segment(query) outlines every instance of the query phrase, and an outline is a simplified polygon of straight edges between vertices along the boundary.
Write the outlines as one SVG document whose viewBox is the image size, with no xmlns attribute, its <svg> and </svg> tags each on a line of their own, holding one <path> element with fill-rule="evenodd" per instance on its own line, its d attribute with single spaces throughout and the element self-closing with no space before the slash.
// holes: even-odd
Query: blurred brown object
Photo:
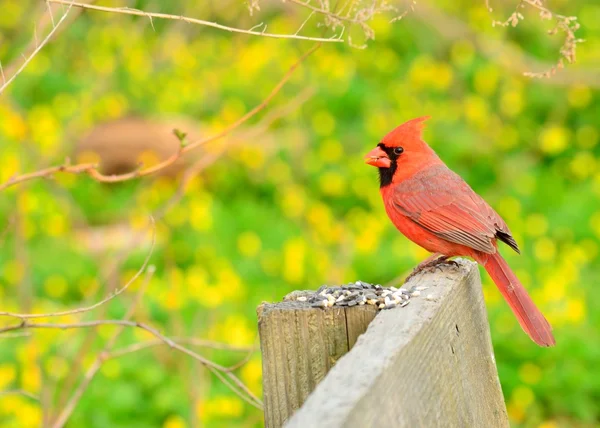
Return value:
<svg viewBox="0 0 600 428">
<path fill-rule="evenodd" d="M 129 117 L 101 124 L 92 129 L 77 145 L 75 149 L 75 157 L 78 162 L 100 162 L 100 172 L 107 175 L 128 173 L 140 167 L 140 163 L 147 167 L 159 162 L 176 153 L 181 143 L 174 133 L 174 128 L 186 134 L 186 142 L 195 141 L 201 138 L 198 124 L 187 118 L 151 119 Z M 165 176 L 174 176 L 185 167 L 186 161 L 182 157 L 172 165 L 158 174 Z"/>
</svg>

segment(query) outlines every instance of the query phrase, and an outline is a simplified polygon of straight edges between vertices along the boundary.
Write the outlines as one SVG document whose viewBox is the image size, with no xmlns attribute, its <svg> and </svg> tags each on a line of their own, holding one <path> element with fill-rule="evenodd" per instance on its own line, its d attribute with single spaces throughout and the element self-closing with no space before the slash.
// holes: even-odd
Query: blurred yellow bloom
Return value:
<svg viewBox="0 0 600 428">
<path fill-rule="evenodd" d="M 240 376 L 244 383 L 249 387 L 251 391 L 258 395 L 260 395 L 262 391 L 262 367 L 260 358 L 253 358 L 241 368 L 240 372 Z"/>
<path fill-rule="evenodd" d="M 592 98 L 592 95 L 589 87 L 585 86 L 578 85 L 571 88 L 568 93 L 568 100 L 570 105 L 576 108 L 583 108 L 587 106 L 590 102 Z"/>
<path fill-rule="evenodd" d="M 486 65 L 478 69 L 474 77 L 474 82 L 475 90 L 482 95 L 487 96 L 492 95 L 497 87 L 500 74 L 497 66 L 490 64 L 486 64 Z"/>
<path fill-rule="evenodd" d="M 593 232 L 599 237 L 600 237 L 600 211 L 595 212 L 590 219 L 590 225 L 592 229 Z"/>
<path fill-rule="evenodd" d="M 260 260 L 261 267 L 266 274 L 270 276 L 278 276 L 281 266 L 281 259 L 278 253 L 271 251 L 266 252 L 262 251 L 262 256 Z"/>
<path fill-rule="evenodd" d="M 339 141 L 334 139 L 326 139 L 320 144 L 318 149 L 319 157 L 324 163 L 330 163 L 335 164 L 341 159 L 343 152 L 343 148 Z"/>
<path fill-rule="evenodd" d="M 304 266 L 306 251 L 306 242 L 301 238 L 292 238 L 285 243 L 283 253 L 283 257 L 284 261 L 283 266 L 283 277 L 288 282 L 298 284 L 304 279 Z"/>
<path fill-rule="evenodd" d="M 39 105 L 32 108 L 30 111 L 27 119 L 29 128 L 31 131 L 32 139 L 38 143 L 40 147 L 40 151 L 47 156 L 54 155 L 61 136 L 60 125 L 55 116 L 54 112 L 50 106 L 43 105 Z"/>
<path fill-rule="evenodd" d="M 569 134 L 568 130 L 561 126 L 551 125 L 541 131 L 539 144 L 542 151 L 548 154 L 556 154 L 560 153 L 566 149 L 569 141 Z"/>
<path fill-rule="evenodd" d="M 490 115 L 489 108 L 485 98 L 474 95 L 469 95 L 465 97 L 464 104 L 464 112 L 466 119 L 472 123 L 482 127 L 487 125 Z"/>
<path fill-rule="evenodd" d="M 57 355 L 51 355 L 46 358 L 45 365 L 45 371 L 50 378 L 56 381 L 64 378 L 69 372 L 71 368 L 70 363 L 66 359 L 61 356 Z"/>
<path fill-rule="evenodd" d="M 24 270 L 24 266 L 22 262 L 15 259 L 8 261 L 4 263 L 2 275 L 7 281 L 9 286 L 16 286 L 23 279 L 25 271 Z"/>
<path fill-rule="evenodd" d="M 2 14 L 0 14 L 0 28 L 13 28 L 14 22 L 19 22 L 23 14 L 28 8 L 24 5 L 19 2 L 5 1 L 1 3 L 2 10 Z"/>
<path fill-rule="evenodd" d="M 255 257 L 260 252 L 261 246 L 261 241 L 259 237 L 256 233 L 249 231 L 241 233 L 238 238 L 237 243 L 238 251 L 243 255 L 250 258 Z"/>
<path fill-rule="evenodd" d="M 517 386 L 513 391 L 510 399 L 510 403 L 513 404 L 521 410 L 524 411 L 528 409 L 535 400 L 535 396 L 533 392 L 530 387 L 524 386 Z"/>
<path fill-rule="evenodd" d="M 599 135 L 598 130 L 594 127 L 590 125 L 585 125 L 577 129 L 576 136 L 576 142 L 578 146 L 585 149 L 589 149 L 593 148 L 597 144 L 599 139 Z"/>
<path fill-rule="evenodd" d="M 514 117 L 521 113 L 523 106 L 523 99 L 521 91 L 518 91 L 513 89 L 502 93 L 500 100 L 500 109 L 503 114 L 508 117 Z"/>
<path fill-rule="evenodd" d="M 331 135 L 335 128 L 335 120 L 333 116 L 329 112 L 325 110 L 319 110 L 313 114 L 312 119 L 312 126 L 315 131 L 318 135 L 325 136 Z"/>
<path fill-rule="evenodd" d="M 556 255 L 556 245 L 551 239 L 546 237 L 542 237 L 535 242 L 534 247 L 534 253 L 536 258 L 541 261 L 546 262 L 552 261 Z"/>
<path fill-rule="evenodd" d="M 3 183 L 9 180 L 13 176 L 21 171 L 21 165 L 18 153 L 10 153 L 3 154 L 2 161 L 2 168 L 0 168 L 0 182 Z"/>
<path fill-rule="evenodd" d="M 120 362 L 116 359 L 109 359 L 104 361 L 102 365 L 100 370 L 103 375 L 110 379 L 116 379 L 120 377 L 121 371 Z"/>
<path fill-rule="evenodd" d="M 241 315 L 236 314 L 228 316 L 223 322 L 214 325 L 211 329 L 209 336 L 213 339 L 225 342 L 232 345 L 241 346 L 252 344 L 256 337 L 256 331 L 248 326 L 248 319 Z"/>
<path fill-rule="evenodd" d="M 188 426 L 186 422 L 181 416 L 177 415 L 170 415 L 164 422 L 162 426 L 164 428 L 184 428 Z"/>
<path fill-rule="evenodd" d="M 212 213 L 212 198 L 207 194 L 202 194 L 202 196 L 197 196 L 193 199 L 190 200 L 189 207 L 190 223 L 193 228 L 200 231 L 206 231 L 211 229 L 213 224 Z"/>
<path fill-rule="evenodd" d="M 209 285 L 203 287 L 202 294 L 199 299 L 200 303 L 204 306 L 210 308 L 214 308 L 219 306 L 223 302 L 225 297 L 222 292 L 218 286 L 207 286 Z"/>
<path fill-rule="evenodd" d="M 526 220 L 526 224 L 525 233 L 529 235 L 534 237 L 538 237 L 543 235 L 547 232 L 548 228 L 548 222 L 544 216 L 540 214 L 530 214 Z"/>
<path fill-rule="evenodd" d="M 243 406 L 242 402 L 238 397 L 228 396 L 220 396 L 206 401 L 203 406 L 204 414 L 199 414 L 200 418 L 204 419 L 208 417 L 224 417 L 231 418 L 240 417 L 243 412 Z"/>
<path fill-rule="evenodd" d="M 36 393 L 40 391 L 42 377 L 41 370 L 35 362 L 30 364 L 28 363 L 21 366 L 21 388 L 32 393 Z"/>
<path fill-rule="evenodd" d="M 573 174 L 577 177 L 581 179 L 585 179 L 598 170 L 597 168 L 598 166 L 596 159 L 592 153 L 587 151 L 581 151 L 576 153 L 570 163 L 570 168 Z"/>
<path fill-rule="evenodd" d="M 584 319 L 586 315 L 586 310 L 585 301 L 580 298 L 570 298 L 567 302 L 567 307 L 566 311 L 567 317 L 569 321 L 575 324 L 581 323 Z"/>
<path fill-rule="evenodd" d="M 0 365 L 0 390 L 8 389 L 8 386 L 13 383 L 16 378 L 16 371 L 15 366 L 11 363 L 4 363 Z"/>
<path fill-rule="evenodd" d="M 536 428 L 559 428 L 559 425 L 554 421 L 546 421 L 542 423 Z"/>
<path fill-rule="evenodd" d="M 525 362 L 519 369 L 519 376 L 523 382 L 532 385 L 537 384 L 541 380 L 542 376 L 542 371 L 540 367 L 530 362 Z"/>
<path fill-rule="evenodd" d="M 19 428 L 33 428 L 40 427 L 42 422 L 42 413 L 40 407 L 36 404 L 31 404 L 26 402 L 16 409 L 19 422 Z"/>
<path fill-rule="evenodd" d="M 245 146 L 237 149 L 236 155 L 244 165 L 250 169 L 257 170 L 263 168 L 266 160 L 264 151 L 261 147 Z"/>
<path fill-rule="evenodd" d="M 505 219 L 510 220 L 518 218 L 520 214 L 521 210 L 521 206 L 520 201 L 513 197 L 507 196 L 499 201 L 497 205 L 497 210 Z"/>
<path fill-rule="evenodd" d="M 61 276 L 57 275 L 50 275 L 44 282 L 44 289 L 47 295 L 54 298 L 59 298 L 64 296 L 68 289 L 68 284 L 65 278 Z"/>
<path fill-rule="evenodd" d="M 15 111 L 7 105 L 0 105 L 0 116 L 2 119 L 0 122 L 0 132 L 9 138 L 18 141 L 20 141 L 26 137 L 27 131 L 27 125 L 21 114 Z"/>
<path fill-rule="evenodd" d="M 452 62 L 459 66 L 463 67 L 469 65 L 473 60 L 475 52 L 475 49 L 472 43 L 468 40 L 464 39 L 460 39 L 453 44 L 451 50 L 451 58 Z"/>
<path fill-rule="evenodd" d="M 319 183 L 320 187 L 324 194 L 334 196 L 339 196 L 344 194 L 346 188 L 346 184 L 343 176 L 336 172 L 324 172 L 319 178 Z"/>
<path fill-rule="evenodd" d="M 65 235 L 67 231 L 67 222 L 63 213 L 59 212 L 56 212 L 48 216 L 44 230 L 50 236 L 56 237 L 60 237 Z"/>
<path fill-rule="evenodd" d="M 288 163 L 284 162 L 279 159 L 275 159 L 270 161 L 269 167 L 266 172 L 268 177 L 270 181 L 281 185 L 290 181 L 292 177 L 291 169 Z"/>
</svg>

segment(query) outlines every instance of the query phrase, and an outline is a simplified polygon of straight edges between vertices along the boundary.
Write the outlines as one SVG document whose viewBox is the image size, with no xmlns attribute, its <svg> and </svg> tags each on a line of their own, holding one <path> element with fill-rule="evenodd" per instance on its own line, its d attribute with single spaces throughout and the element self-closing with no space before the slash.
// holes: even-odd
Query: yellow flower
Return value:
<svg viewBox="0 0 600 428">
<path fill-rule="evenodd" d="M 546 219 L 543 215 L 539 214 L 532 214 L 526 218 L 526 226 L 525 233 L 531 236 L 538 237 L 543 235 L 547 232 L 548 228 L 548 223 Z"/>
<path fill-rule="evenodd" d="M 321 175 L 319 179 L 319 183 L 320 187 L 325 194 L 333 196 L 338 196 L 343 194 L 345 189 L 345 181 L 342 175 L 338 173 L 334 172 L 326 172 Z"/>
<path fill-rule="evenodd" d="M 261 360 L 258 358 L 253 358 L 247 363 L 243 366 L 240 372 L 240 377 L 244 382 L 255 394 L 260 395 L 262 390 L 261 385 L 262 387 L 262 369 Z"/>
<path fill-rule="evenodd" d="M 16 376 L 16 370 L 14 365 L 10 363 L 0 364 L 0 390 L 4 390 L 15 380 Z"/>
<path fill-rule="evenodd" d="M 474 77 L 474 85 L 477 92 L 485 96 L 489 96 L 493 94 L 497 86 L 500 74 L 498 68 L 491 64 L 489 64 L 477 70 Z"/>
<path fill-rule="evenodd" d="M 554 242 L 550 239 L 546 237 L 542 237 L 535 242 L 534 247 L 534 253 L 537 259 L 541 261 L 547 262 L 551 261 L 555 258 L 556 254 L 556 246 Z"/>
<path fill-rule="evenodd" d="M 518 115 L 522 111 L 523 107 L 523 99 L 521 91 L 517 90 L 510 90 L 501 94 L 500 101 L 500 109 L 503 114 L 508 117 L 514 117 Z"/>
<path fill-rule="evenodd" d="M 578 85 L 571 88 L 568 93 L 568 100 L 570 105 L 576 108 L 583 108 L 589 105 L 592 97 L 591 90 L 586 86 Z"/>
<path fill-rule="evenodd" d="M 320 110 L 313 114 L 312 119 L 312 126 L 315 131 L 318 135 L 325 136 L 331 135 L 335 128 L 335 120 L 333 116 L 328 111 L 324 110 Z"/>
<path fill-rule="evenodd" d="M 456 42 L 452 45 L 451 52 L 451 59 L 454 64 L 461 66 L 466 66 L 470 64 L 473 60 L 475 53 L 475 49 L 472 43 L 465 39 L 461 39 Z"/>
<path fill-rule="evenodd" d="M 594 147 L 598 142 L 599 138 L 599 134 L 596 128 L 590 125 L 584 125 L 577 130 L 576 135 L 576 142 L 579 147 L 586 149 L 590 149 Z"/>
<path fill-rule="evenodd" d="M 519 370 L 519 375 L 521 379 L 524 382 L 531 385 L 537 384 L 541 380 L 542 376 L 542 371 L 539 366 L 532 363 L 527 362 L 522 365 Z"/>
<path fill-rule="evenodd" d="M 343 154 L 343 148 L 339 141 L 334 139 L 327 139 L 320 144 L 318 149 L 319 157 L 324 163 L 337 163 L 341 158 Z"/>
<path fill-rule="evenodd" d="M 540 137 L 540 149 L 547 154 L 558 154 L 566 149 L 569 141 L 569 134 L 568 130 L 562 127 L 554 125 L 552 125 L 542 130 Z"/>
<path fill-rule="evenodd" d="M 304 277 L 304 263 L 306 252 L 306 244 L 304 239 L 298 238 L 292 238 L 285 243 L 283 253 L 284 264 L 283 265 L 283 276 L 286 281 L 292 283 L 300 283 Z"/>
<path fill-rule="evenodd" d="M 106 377 L 114 380 L 119 377 L 121 373 L 121 369 L 119 361 L 116 359 L 108 359 L 102 364 L 101 369 L 102 374 Z"/>
<path fill-rule="evenodd" d="M 44 289 L 47 295 L 54 298 L 59 298 L 64 296 L 68 289 L 68 284 L 65 278 L 61 276 L 57 275 L 52 275 L 47 278 L 44 283 Z"/>
<path fill-rule="evenodd" d="M 238 250 L 243 256 L 251 258 L 255 257 L 260 251 L 261 247 L 261 241 L 259 237 L 256 233 L 249 231 L 243 233 L 238 237 L 237 244 Z"/>
<path fill-rule="evenodd" d="M 573 323 L 578 324 L 582 322 L 586 315 L 586 309 L 584 300 L 580 298 L 571 298 L 573 299 L 568 299 L 567 304 L 566 314 L 569 321 Z"/>
<path fill-rule="evenodd" d="M 164 428 L 184 428 L 188 426 L 186 422 L 181 416 L 177 415 L 170 415 L 165 421 L 162 426 Z"/>
</svg>

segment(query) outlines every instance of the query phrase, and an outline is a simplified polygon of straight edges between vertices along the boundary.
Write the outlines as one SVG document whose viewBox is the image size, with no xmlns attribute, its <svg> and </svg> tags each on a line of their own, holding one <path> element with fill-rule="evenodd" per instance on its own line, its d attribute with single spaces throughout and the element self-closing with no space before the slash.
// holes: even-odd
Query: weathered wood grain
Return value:
<svg viewBox="0 0 600 428">
<path fill-rule="evenodd" d="M 351 351 L 340 359 L 287 424 L 287 428 L 312 428 L 425 427 L 509 427 L 508 420 L 496 368 L 478 270 L 476 263 L 460 260 L 460 268 L 444 267 L 442 271 L 420 275 L 415 280 L 420 285 L 430 287 L 406 307 L 381 312 L 370 324 L 366 333 L 360 336 Z M 265 364 L 272 364 L 267 355 Z"/>
<path fill-rule="evenodd" d="M 372 306 L 357 306 L 350 308 L 333 307 L 328 309 L 312 308 L 308 303 L 295 301 L 285 301 L 277 304 L 263 304 L 257 308 L 263 365 L 263 389 L 266 427 L 280 427 L 302 404 L 335 363 L 348 351 L 367 327 L 376 314 L 376 309 Z"/>
</svg>

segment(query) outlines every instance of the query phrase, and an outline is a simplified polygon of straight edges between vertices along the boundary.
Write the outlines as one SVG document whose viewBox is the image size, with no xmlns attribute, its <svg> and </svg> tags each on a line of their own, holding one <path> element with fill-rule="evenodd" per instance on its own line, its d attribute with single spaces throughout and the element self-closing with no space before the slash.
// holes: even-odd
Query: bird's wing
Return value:
<svg viewBox="0 0 600 428">
<path fill-rule="evenodd" d="M 404 215 L 435 235 L 448 241 L 467 246 L 482 252 L 492 254 L 496 252 L 494 241 L 497 237 L 519 253 L 518 246 L 506 224 L 502 219 L 480 196 L 476 194 L 462 178 L 443 165 L 435 165 L 394 186 L 393 201 L 397 209 Z"/>
</svg>

